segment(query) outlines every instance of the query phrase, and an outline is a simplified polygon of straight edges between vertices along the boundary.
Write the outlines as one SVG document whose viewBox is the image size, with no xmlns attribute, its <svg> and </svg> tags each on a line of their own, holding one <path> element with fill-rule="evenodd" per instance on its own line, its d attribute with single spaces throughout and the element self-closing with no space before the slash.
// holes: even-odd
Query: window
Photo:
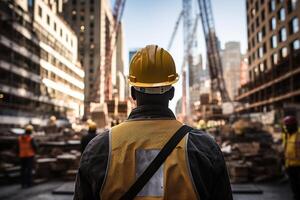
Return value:
<svg viewBox="0 0 300 200">
<path fill-rule="evenodd" d="M 279 36 L 280 42 L 282 42 L 287 40 L 287 37 L 286 28 L 282 28 L 281 30 L 280 28 L 280 38 Z"/>
<path fill-rule="evenodd" d="M 71 47 L 73 47 L 73 40 L 71 38 Z"/>
<path fill-rule="evenodd" d="M 286 16 L 285 15 L 285 10 L 286 9 L 282 8 L 279 10 L 278 17 L 280 21 L 284 21 Z"/>
<path fill-rule="evenodd" d="M 293 40 L 292 48 L 293 46 L 293 50 L 299 50 L 300 48 L 300 40 L 298 39 L 294 41 Z"/>
<path fill-rule="evenodd" d="M 50 17 L 51 16 L 47 15 L 47 24 L 50 25 Z"/>
<path fill-rule="evenodd" d="M 269 12 L 271 12 L 275 11 L 276 7 L 276 1 L 275 0 L 271 0 L 269 3 Z"/>
<path fill-rule="evenodd" d="M 60 28 L 60 35 L 62 38 L 63 33 L 62 28 Z"/>
<path fill-rule="evenodd" d="M 264 72 L 265 67 L 264 64 L 265 63 L 260 63 L 259 67 L 260 71 L 260 72 Z"/>
<path fill-rule="evenodd" d="M 257 33 L 257 41 L 260 42 L 262 41 L 262 36 L 263 38 L 262 33 L 262 31 L 261 31 Z"/>
<path fill-rule="evenodd" d="M 277 46 L 277 39 L 276 35 L 273 35 L 271 39 L 271 46 L 272 48 L 276 48 Z"/>
<path fill-rule="evenodd" d="M 260 47 L 258 53 L 259 58 L 262 58 L 264 54 L 264 48 L 262 47 Z"/>
<path fill-rule="evenodd" d="M 295 10 L 297 5 L 297 1 L 299 0 L 289 0 L 288 3 L 289 12 L 291 12 Z"/>
<path fill-rule="evenodd" d="M 288 53 L 287 51 L 287 47 L 283 47 L 280 51 L 282 59 L 283 58 L 287 57 Z"/>
<path fill-rule="evenodd" d="M 298 32 L 299 30 L 299 21 L 297 17 L 294 17 L 291 21 L 291 32 L 292 34 Z"/>
<path fill-rule="evenodd" d="M 261 13 L 261 21 L 264 21 L 265 19 L 265 10 L 262 10 Z"/>
<path fill-rule="evenodd" d="M 55 21 L 54 23 L 54 31 L 58 30 L 57 29 L 57 26 Z"/>
<path fill-rule="evenodd" d="M 256 21 L 256 27 L 259 27 L 259 18 L 257 16 Z"/>
<path fill-rule="evenodd" d="M 68 42 L 68 35 L 66 33 L 66 42 Z"/>
<path fill-rule="evenodd" d="M 38 14 L 40 17 L 41 19 L 42 17 L 42 9 L 39 5 L 38 10 Z"/>
<path fill-rule="evenodd" d="M 82 24 L 80 27 L 80 32 L 84 32 L 85 30 L 85 28 Z"/>
<path fill-rule="evenodd" d="M 278 63 L 278 54 L 276 53 L 275 52 L 272 56 L 272 64 L 275 65 Z"/>
<path fill-rule="evenodd" d="M 273 16 L 270 22 L 270 30 L 275 30 L 276 28 L 276 18 L 274 17 Z"/>
</svg>

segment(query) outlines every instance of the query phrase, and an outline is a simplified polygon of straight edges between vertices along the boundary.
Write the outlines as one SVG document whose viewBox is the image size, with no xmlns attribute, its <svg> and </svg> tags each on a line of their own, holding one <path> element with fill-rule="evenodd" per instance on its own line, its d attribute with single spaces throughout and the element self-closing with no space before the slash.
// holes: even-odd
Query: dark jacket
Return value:
<svg viewBox="0 0 300 200">
<path fill-rule="evenodd" d="M 222 153 L 213 138 L 203 131 L 193 129 L 189 134 L 187 146 L 189 165 L 190 163 L 190 169 L 196 188 L 201 200 L 232 200 L 232 194 L 226 166 Z M 107 167 L 109 147 L 109 131 L 107 130 L 97 136 L 89 143 L 84 152 L 81 159 L 79 169 L 76 180 L 74 200 L 100 200 L 100 190 L 104 181 Z M 132 111 L 127 120 L 142 119 L 175 119 L 175 116 L 170 109 L 154 106 L 140 106 Z"/>
</svg>

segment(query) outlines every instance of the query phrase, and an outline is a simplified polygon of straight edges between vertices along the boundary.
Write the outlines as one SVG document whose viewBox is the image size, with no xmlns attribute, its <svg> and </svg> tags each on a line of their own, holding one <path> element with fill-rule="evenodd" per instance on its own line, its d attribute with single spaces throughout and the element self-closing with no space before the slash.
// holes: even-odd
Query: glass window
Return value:
<svg viewBox="0 0 300 200">
<path fill-rule="evenodd" d="M 287 51 L 287 47 L 285 47 L 281 49 L 281 57 L 283 58 L 287 57 L 288 53 Z"/>
<path fill-rule="evenodd" d="M 275 0 L 271 0 L 269 3 L 269 11 L 271 12 L 275 11 L 276 7 L 276 1 Z"/>
<path fill-rule="evenodd" d="M 62 29 L 60 27 L 60 35 L 62 38 L 63 33 Z"/>
<path fill-rule="evenodd" d="M 261 31 L 257 33 L 257 41 L 260 42 L 262 41 L 262 31 Z"/>
<path fill-rule="evenodd" d="M 276 48 L 277 46 L 277 39 L 276 35 L 273 35 L 271 39 L 271 46 L 272 48 Z"/>
<path fill-rule="evenodd" d="M 282 42 L 287 40 L 287 35 L 286 28 L 282 28 L 281 30 L 280 28 L 280 41 Z"/>
<path fill-rule="evenodd" d="M 260 63 L 259 67 L 261 72 L 263 72 L 265 68 L 264 63 Z"/>
<path fill-rule="evenodd" d="M 293 50 L 299 50 L 300 48 L 300 40 L 298 39 L 294 41 L 293 44 Z"/>
<path fill-rule="evenodd" d="M 299 21 L 297 17 L 296 17 L 292 19 L 291 24 L 291 32 L 294 33 L 298 32 L 299 30 Z"/>
<path fill-rule="evenodd" d="M 276 53 L 275 52 L 272 56 L 272 62 L 273 64 L 277 64 L 278 62 L 278 54 Z"/>
<path fill-rule="evenodd" d="M 263 47 L 260 47 L 258 53 L 259 58 L 262 58 L 264 53 L 264 51 Z"/>
<path fill-rule="evenodd" d="M 273 16 L 270 22 L 270 28 L 271 30 L 275 30 L 276 28 L 276 18 L 274 17 Z"/>
<path fill-rule="evenodd" d="M 54 31 L 58 30 L 57 29 L 57 26 L 55 21 L 54 23 Z"/>
<path fill-rule="evenodd" d="M 279 11 L 278 17 L 280 21 L 284 21 L 286 16 L 285 15 L 285 9 L 283 8 L 282 7 Z"/>
<path fill-rule="evenodd" d="M 42 9 L 39 5 L 38 10 L 38 14 L 41 18 L 42 16 Z"/>
<path fill-rule="evenodd" d="M 50 17 L 51 16 L 47 15 L 47 22 L 48 26 L 50 23 Z"/>
<path fill-rule="evenodd" d="M 296 9 L 297 1 L 299 0 L 291 0 L 291 6 L 292 10 L 295 10 Z"/>
</svg>

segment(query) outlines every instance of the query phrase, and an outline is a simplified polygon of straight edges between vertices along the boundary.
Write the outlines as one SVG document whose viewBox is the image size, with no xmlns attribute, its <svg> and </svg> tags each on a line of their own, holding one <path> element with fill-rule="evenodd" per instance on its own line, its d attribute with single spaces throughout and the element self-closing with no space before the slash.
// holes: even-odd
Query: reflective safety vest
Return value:
<svg viewBox="0 0 300 200">
<path fill-rule="evenodd" d="M 299 166 L 300 166 L 300 132 L 298 132 L 294 134 L 287 134 L 285 144 L 285 163 L 286 167 Z"/>
<path fill-rule="evenodd" d="M 24 136 L 19 136 L 18 140 L 19 142 L 19 157 L 22 158 L 31 157 L 35 155 L 34 149 L 33 149 L 32 145 L 31 141 L 32 143 L 32 137 L 29 135 L 22 135 Z"/>
<path fill-rule="evenodd" d="M 108 165 L 106 172 L 106 178 L 100 192 L 100 199 L 107 200 L 118 200 L 130 187 L 149 165 L 170 138 L 183 124 L 176 120 L 131 120 L 123 123 L 112 128 L 110 134 L 110 149 Z M 139 200 L 160 200 L 164 199 L 177 200 L 190 200 L 199 199 L 198 195 L 191 176 L 187 154 L 187 135 L 179 143 L 160 168 L 134 199 Z"/>
</svg>

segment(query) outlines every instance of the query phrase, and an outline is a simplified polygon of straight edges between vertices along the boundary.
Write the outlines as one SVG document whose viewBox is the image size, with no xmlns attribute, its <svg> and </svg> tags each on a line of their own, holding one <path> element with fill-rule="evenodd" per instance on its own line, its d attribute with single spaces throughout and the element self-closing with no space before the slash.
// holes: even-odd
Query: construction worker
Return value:
<svg viewBox="0 0 300 200">
<path fill-rule="evenodd" d="M 297 119 L 293 116 L 288 116 L 283 119 L 285 132 L 283 141 L 284 147 L 285 163 L 286 171 L 289 177 L 291 188 L 293 192 L 295 200 L 300 200 L 300 146 L 300 133 L 298 130 L 298 126 Z"/>
<path fill-rule="evenodd" d="M 90 121 L 88 122 L 89 130 L 88 128 L 88 133 L 82 137 L 81 142 L 81 152 L 83 153 L 85 149 L 88 144 L 96 135 L 96 129 L 97 131 L 96 123 L 92 121 Z"/>
<path fill-rule="evenodd" d="M 18 150 L 21 163 L 21 182 L 22 188 L 27 188 L 32 186 L 32 173 L 34 161 L 34 158 L 37 151 L 37 145 L 34 139 L 31 135 L 33 131 L 33 126 L 28 124 L 25 128 L 25 134 L 18 137 Z"/>
<path fill-rule="evenodd" d="M 197 199 L 206 200 L 210 199 L 217 200 L 232 200 L 232 194 L 227 171 L 223 156 L 217 144 L 209 135 L 204 132 L 190 128 L 177 121 L 173 113 L 168 107 L 169 101 L 174 97 L 174 89 L 171 85 L 178 81 L 178 77 L 173 59 L 167 51 L 155 45 L 149 45 L 137 52 L 131 61 L 129 72 L 129 82 L 132 86 L 131 95 L 137 104 L 137 108 L 133 109 L 126 121 L 100 134 L 90 142 L 82 156 L 76 180 L 74 200 L 99 199 L 103 200 L 132 199 L 155 199 L 190 200 Z"/>
</svg>

